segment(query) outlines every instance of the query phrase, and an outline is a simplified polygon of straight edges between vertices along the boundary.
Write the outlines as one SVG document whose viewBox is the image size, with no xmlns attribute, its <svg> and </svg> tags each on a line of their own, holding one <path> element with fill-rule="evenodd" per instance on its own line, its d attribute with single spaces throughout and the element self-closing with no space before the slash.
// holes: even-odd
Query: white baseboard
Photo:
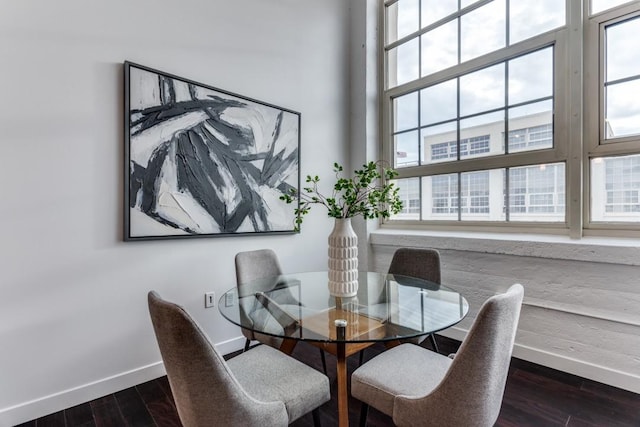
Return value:
<svg viewBox="0 0 640 427">
<path fill-rule="evenodd" d="M 66 390 L 9 407 L 0 409 L 0 426 L 13 426 L 28 421 L 113 393 L 159 377 L 165 374 L 163 362 L 157 362 L 152 364 Z"/>
<path fill-rule="evenodd" d="M 163 363 L 159 361 L 154 363 L 109 377 L 63 391 L 8 407 L 0 409 L 0 426 L 5 427 L 12 426 L 44 416 L 113 393 L 154 379 L 166 374 Z M 216 348 L 223 354 L 231 353 L 243 348 L 245 338 L 241 336 L 216 344 Z"/>
<path fill-rule="evenodd" d="M 518 358 L 572 374 L 640 394 L 640 377 L 629 373 L 571 358 L 530 347 L 515 344 L 513 355 Z"/>
<path fill-rule="evenodd" d="M 629 373 L 571 358 L 515 343 L 513 353 L 514 357 L 582 377 L 640 394 L 640 377 Z M 438 332 L 438 334 L 460 341 L 462 341 L 466 335 L 467 331 L 458 327 L 453 327 L 443 331 Z"/>
<path fill-rule="evenodd" d="M 216 348 L 221 354 L 225 355 L 240 350 L 244 349 L 245 338 L 243 335 L 238 337 L 234 338 L 215 344 Z"/>
</svg>

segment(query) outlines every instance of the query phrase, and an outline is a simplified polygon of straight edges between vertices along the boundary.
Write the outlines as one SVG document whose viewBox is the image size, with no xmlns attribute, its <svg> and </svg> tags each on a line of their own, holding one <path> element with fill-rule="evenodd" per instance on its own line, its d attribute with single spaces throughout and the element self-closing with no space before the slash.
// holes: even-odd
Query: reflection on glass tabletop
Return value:
<svg viewBox="0 0 640 427">
<path fill-rule="evenodd" d="M 424 335 L 450 327 L 463 319 L 468 311 L 468 303 L 462 295 L 446 286 L 417 278 L 371 272 L 360 272 L 358 292 L 355 297 L 341 298 L 330 295 L 328 287 L 328 272 L 323 271 L 290 274 L 259 279 L 230 290 L 219 299 L 219 310 L 223 316 L 236 325 L 258 332 L 279 337 L 310 341 L 332 342 L 337 340 L 335 320 L 347 320 L 345 342 L 369 342 L 399 340 Z"/>
</svg>

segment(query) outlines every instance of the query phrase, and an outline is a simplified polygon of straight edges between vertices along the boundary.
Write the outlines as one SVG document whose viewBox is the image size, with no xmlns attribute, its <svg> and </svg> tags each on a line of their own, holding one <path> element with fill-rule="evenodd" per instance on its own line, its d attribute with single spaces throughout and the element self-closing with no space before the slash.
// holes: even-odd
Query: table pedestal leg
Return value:
<svg viewBox="0 0 640 427">
<path fill-rule="evenodd" d="M 347 378 L 346 353 L 346 331 L 347 321 L 343 319 L 335 319 L 336 331 L 336 342 L 337 372 L 338 410 L 338 415 L 339 427 L 348 427 L 349 423 Z"/>
<path fill-rule="evenodd" d="M 339 427 L 348 427 L 349 425 L 348 401 L 347 378 L 346 347 L 345 342 L 339 342 L 337 345 L 337 377 L 338 409 Z"/>
</svg>

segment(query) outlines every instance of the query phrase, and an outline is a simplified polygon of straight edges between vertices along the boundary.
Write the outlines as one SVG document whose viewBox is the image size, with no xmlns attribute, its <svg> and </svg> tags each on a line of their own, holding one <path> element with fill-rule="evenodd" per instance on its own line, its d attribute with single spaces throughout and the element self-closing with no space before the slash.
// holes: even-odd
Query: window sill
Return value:
<svg viewBox="0 0 640 427">
<path fill-rule="evenodd" d="M 640 266 L 640 238 L 585 237 L 579 240 L 574 240 L 565 236 L 553 235 L 537 235 L 514 233 L 463 232 L 445 231 L 429 231 L 385 228 L 380 228 L 370 234 L 370 244 L 376 246 L 393 246 L 426 247 L 444 250 L 454 250 L 556 259 Z"/>
</svg>

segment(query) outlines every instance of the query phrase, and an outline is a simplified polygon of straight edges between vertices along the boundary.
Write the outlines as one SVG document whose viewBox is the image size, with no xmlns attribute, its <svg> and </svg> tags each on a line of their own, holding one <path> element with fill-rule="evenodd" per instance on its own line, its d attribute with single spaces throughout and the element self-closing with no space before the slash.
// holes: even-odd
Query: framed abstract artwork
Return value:
<svg viewBox="0 0 640 427">
<path fill-rule="evenodd" d="M 124 240 L 136 240 L 243 235 L 259 233 L 294 233 L 294 209 L 280 199 L 280 195 L 300 187 L 299 162 L 301 117 L 299 113 L 129 62 L 125 62 L 125 222 Z"/>
</svg>

